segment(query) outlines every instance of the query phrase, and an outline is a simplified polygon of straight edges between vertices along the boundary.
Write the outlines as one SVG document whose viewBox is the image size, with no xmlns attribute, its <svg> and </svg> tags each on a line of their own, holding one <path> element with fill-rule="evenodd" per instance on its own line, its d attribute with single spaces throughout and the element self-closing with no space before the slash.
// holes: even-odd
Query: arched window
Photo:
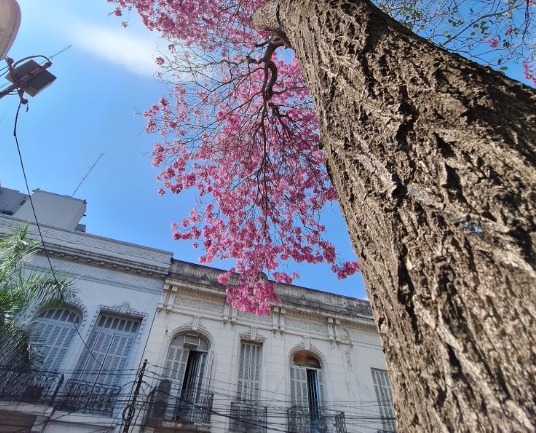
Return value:
<svg viewBox="0 0 536 433">
<path fill-rule="evenodd" d="M 33 342 L 37 349 L 41 357 L 41 364 L 43 369 L 51 371 L 58 371 L 63 359 L 64 359 L 76 332 L 76 326 L 80 325 L 82 314 L 78 309 L 72 308 L 68 309 L 62 308 L 50 308 L 43 311 L 38 315 L 36 325 L 32 337 Z"/>
<path fill-rule="evenodd" d="M 173 414 L 166 414 L 174 419 L 185 420 L 198 416 L 197 412 L 207 403 L 208 395 L 207 391 L 210 367 L 209 344 L 204 338 L 195 333 L 184 333 L 174 337 L 170 344 L 163 373 L 169 380 L 169 395 L 176 400 L 167 410 L 173 410 Z"/>
<path fill-rule="evenodd" d="M 308 412 L 312 428 L 313 422 L 322 420 L 323 394 L 323 382 L 321 364 L 318 358 L 310 352 L 304 351 L 298 351 L 293 354 L 292 358 L 290 375 L 291 381 L 291 395 L 292 405 Z"/>
</svg>

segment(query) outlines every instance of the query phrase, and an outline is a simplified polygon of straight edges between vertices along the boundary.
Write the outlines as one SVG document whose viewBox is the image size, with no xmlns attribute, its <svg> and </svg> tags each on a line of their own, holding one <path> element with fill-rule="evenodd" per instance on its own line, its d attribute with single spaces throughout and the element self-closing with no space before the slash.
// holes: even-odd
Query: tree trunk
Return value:
<svg viewBox="0 0 536 433">
<path fill-rule="evenodd" d="M 361 261 L 364 277 L 389 366 L 400 432 L 523 432 L 536 430 L 536 255 L 533 247 L 536 241 L 536 92 L 495 72 L 440 49 L 405 29 L 365 0 L 280 0 L 254 15 L 256 25 L 283 30 L 296 53 L 317 109 L 321 138 L 331 178 L 337 190 L 356 253 Z M 262 17 L 271 14 L 273 23 L 267 26 L 261 23 Z"/>
</svg>

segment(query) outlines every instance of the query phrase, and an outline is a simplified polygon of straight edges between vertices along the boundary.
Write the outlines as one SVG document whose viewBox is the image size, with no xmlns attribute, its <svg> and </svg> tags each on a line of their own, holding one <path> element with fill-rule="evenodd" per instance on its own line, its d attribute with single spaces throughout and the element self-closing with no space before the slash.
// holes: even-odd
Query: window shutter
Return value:
<svg viewBox="0 0 536 433">
<path fill-rule="evenodd" d="M 78 369 L 83 371 L 78 378 L 83 380 L 92 381 L 112 386 L 117 385 L 121 382 L 121 375 L 116 374 L 127 367 L 130 354 L 133 347 L 139 326 L 139 320 L 111 315 L 101 315 L 88 341 L 88 345 L 90 352 L 86 349 L 80 359 Z"/>
<path fill-rule="evenodd" d="M 324 398 L 323 379 L 323 375 L 321 370 L 317 370 L 318 386 L 319 390 L 318 391 L 318 405 L 320 409 L 322 409 L 324 404 Z"/>
<path fill-rule="evenodd" d="M 189 354 L 189 350 L 177 345 L 172 344 L 169 348 L 165 366 L 164 375 L 172 379 L 169 388 L 169 398 L 175 399 L 175 401 L 167 407 L 167 416 L 173 418 L 174 414 L 174 408 L 180 397 Z"/>
<path fill-rule="evenodd" d="M 303 406 L 307 406 L 308 402 L 307 391 L 307 378 L 306 369 L 303 367 L 292 365 L 291 368 L 291 400 L 293 405 Z"/>
<path fill-rule="evenodd" d="M 203 384 L 204 389 L 208 389 L 210 382 L 212 370 L 213 360 L 214 356 L 214 352 L 215 351 L 211 350 L 207 353 L 206 359 L 206 363 Z"/>
<path fill-rule="evenodd" d="M 79 324 L 80 320 L 80 316 L 74 312 L 69 311 L 65 309 L 49 309 L 40 314 L 37 321 L 38 327 L 33 337 L 34 343 L 38 348 L 38 352 L 42 357 L 42 363 L 43 369 L 54 371 L 59 370 L 61 363 L 65 357 L 76 331 L 75 326 Z"/>
<path fill-rule="evenodd" d="M 387 371 L 378 369 L 371 369 L 374 385 L 382 423 L 383 430 L 387 432 L 395 432 L 396 430 L 395 413 L 392 401 L 392 393 Z"/>
<path fill-rule="evenodd" d="M 170 346 L 166 362 L 165 371 L 165 375 L 170 378 L 180 383 L 179 389 L 181 387 L 186 369 L 189 354 L 189 350 L 176 346 Z"/>
<path fill-rule="evenodd" d="M 250 402 L 256 402 L 259 398 L 259 393 L 261 376 L 262 350 L 262 345 L 256 343 L 242 342 L 239 361 L 238 397 L 239 400 Z"/>
</svg>

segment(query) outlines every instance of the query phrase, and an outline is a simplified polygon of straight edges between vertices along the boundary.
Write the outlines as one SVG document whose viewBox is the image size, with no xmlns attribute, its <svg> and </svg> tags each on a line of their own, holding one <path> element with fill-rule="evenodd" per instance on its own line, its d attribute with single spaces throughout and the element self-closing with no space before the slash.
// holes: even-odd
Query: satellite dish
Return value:
<svg viewBox="0 0 536 433">
<path fill-rule="evenodd" d="M 6 56 L 17 34 L 21 20 L 21 12 L 20 7 L 16 0 L 0 0 L 0 60 L 3 60 Z"/>
</svg>

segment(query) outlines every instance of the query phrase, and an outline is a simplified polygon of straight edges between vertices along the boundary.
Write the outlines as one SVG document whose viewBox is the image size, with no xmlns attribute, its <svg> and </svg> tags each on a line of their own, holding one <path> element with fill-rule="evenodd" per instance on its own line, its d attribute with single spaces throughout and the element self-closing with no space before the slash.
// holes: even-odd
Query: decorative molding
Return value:
<svg viewBox="0 0 536 433">
<path fill-rule="evenodd" d="M 71 309 L 68 307 L 73 307 L 77 309 L 81 314 L 81 322 L 75 327 L 79 330 L 84 328 L 86 324 L 88 318 L 88 314 L 87 309 L 82 301 L 78 296 L 75 295 L 65 299 L 65 305 L 61 304 L 56 307 L 45 306 L 39 305 L 34 305 L 25 315 L 25 317 L 34 318 L 42 312 L 47 310 L 51 308 L 56 308 Z"/>
<path fill-rule="evenodd" d="M 64 258 L 68 260 L 83 260 L 97 263 L 101 267 L 120 268 L 124 271 L 142 273 L 155 276 L 163 276 L 167 274 L 173 253 L 97 236 L 81 232 L 70 231 L 43 225 L 41 231 L 50 255 Z M 0 231 L 6 231 L 25 226 L 29 223 L 12 217 L 0 216 Z M 40 239 L 36 224 L 30 223 L 28 231 L 30 238 Z"/>
<path fill-rule="evenodd" d="M 192 330 L 193 330 L 197 331 L 200 325 L 201 319 L 201 317 L 199 316 L 194 316 L 192 319 L 191 326 Z"/>
<path fill-rule="evenodd" d="M 324 369 L 327 364 L 326 358 L 323 354 L 317 347 L 310 343 L 310 340 L 305 336 L 300 343 L 292 348 L 289 353 L 289 361 L 292 366 L 292 360 L 295 353 L 303 350 L 308 351 L 314 354 L 320 360 L 321 368 Z"/>
<path fill-rule="evenodd" d="M 266 341 L 266 337 L 259 333 L 257 328 L 252 326 L 247 332 L 242 333 L 238 334 L 240 335 L 240 340 L 250 341 L 259 343 L 263 343 Z"/>
<path fill-rule="evenodd" d="M 229 304 L 227 303 L 225 303 L 224 308 L 222 319 L 222 321 L 224 324 L 228 322 L 230 319 L 230 310 L 231 308 Z"/>
<path fill-rule="evenodd" d="M 163 287 L 163 278 L 146 276 L 124 272 L 119 269 L 112 269 L 100 266 L 100 264 L 83 262 L 74 262 L 62 257 L 53 259 L 54 268 L 67 274 L 76 280 L 74 281 L 87 280 L 122 286 L 139 290 L 154 292 L 160 292 Z M 49 264 L 47 259 L 43 256 L 36 255 L 29 266 L 44 271 L 49 269 Z"/>
<path fill-rule="evenodd" d="M 91 321 L 90 325 L 86 331 L 84 340 L 87 341 L 95 327 L 97 321 L 100 314 L 106 314 L 108 313 L 140 319 L 140 327 L 137 333 L 134 346 L 137 346 L 140 342 L 142 336 L 148 319 L 148 313 L 143 312 L 132 309 L 128 303 L 123 303 L 123 304 L 114 306 L 102 305 L 102 304 L 98 306 Z M 135 350 L 132 348 L 131 356 L 135 354 Z"/>
<path fill-rule="evenodd" d="M 237 310 L 237 315 L 239 319 L 243 319 L 242 322 L 246 321 L 258 323 L 264 323 L 271 324 L 272 322 L 272 318 L 268 315 L 256 315 L 253 313 L 247 313 L 240 310 Z"/>
<path fill-rule="evenodd" d="M 167 343 L 168 348 L 170 343 L 176 336 L 183 334 L 191 332 L 199 335 L 203 338 L 207 340 L 209 344 L 209 350 L 213 350 L 215 343 L 214 339 L 211 334 L 202 324 L 200 319 L 195 330 L 192 326 L 195 318 L 192 316 L 192 320 L 179 326 L 175 328 L 170 332 L 168 332 L 169 339 Z"/>
<path fill-rule="evenodd" d="M 297 329 L 302 330 L 308 330 L 308 323 L 304 321 L 295 319 L 296 318 L 289 318 L 287 317 L 285 321 L 286 326 L 289 328 Z"/>
<path fill-rule="evenodd" d="M 214 301 L 210 299 L 202 298 L 196 298 L 183 296 L 182 294 L 176 294 L 173 305 L 175 311 L 180 311 L 185 308 L 191 310 L 198 312 L 211 312 L 221 316 L 224 311 L 224 306 L 223 302 Z"/>
<path fill-rule="evenodd" d="M 197 298 L 215 301 L 219 303 L 224 303 L 226 299 L 226 295 L 225 293 L 211 287 L 196 286 L 189 282 L 185 281 L 172 281 L 166 280 L 166 290 L 170 290 L 192 298 Z"/>
<path fill-rule="evenodd" d="M 346 351 L 345 353 L 345 357 L 348 370 L 348 371 L 352 371 L 353 369 L 352 357 L 352 353 L 350 351 Z"/>
<path fill-rule="evenodd" d="M 274 332 L 279 331 L 282 333 L 285 332 L 286 327 L 285 322 L 285 316 L 286 312 L 285 308 L 284 308 L 276 306 L 272 308 L 272 329 Z"/>
<path fill-rule="evenodd" d="M 303 307 L 323 312 L 336 312 L 344 315 L 372 317 L 372 312 L 369 301 L 342 296 L 326 292 L 288 285 L 277 284 L 277 292 L 280 296 L 283 304 Z"/>
<path fill-rule="evenodd" d="M 128 302 L 124 302 L 119 305 L 110 306 L 100 305 L 98 309 L 100 312 L 116 314 L 124 316 L 129 316 L 137 318 L 144 319 L 147 315 L 147 313 L 136 310 L 132 308 Z"/>
<path fill-rule="evenodd" d="M 200 282 L 215 283 L 221 286 L 218 282 L 218 276 L 224 273 L 224 271 L 212 268 L 206 266 L 198 265 L 177 260 L 173 260 L 170 269 L 170 278 L 181 280 L 185 277 L 192 277 Z"/>
<path fill-rule="evenodd" d="M 341 322 L 338 318 L 329 317 L 327 321 L 328 331 L 328 337 L 330 341 L 334 341 L 338 343 L 341 342 L 346 342 L 351 344 L 350 336 L 348 330 L 340 327 Z"/>
<path fill-rule="evenodd" d="M 340 336 L 340 340 L 347 343 L 351 344 L 351 340 L 352 342 L 348 329 L 344 328 L 339 328 L 340 330 L 339 334 Z"/>
<path fill-rule="evenodd" d="M 317 322 L 301 320 L 296 318 L 286 317 L 285 320 L 285 326 L 290 329 L 290 328 L 302 331 L 306 331 L 320 335 L 324 336 L 328 336 L 328 329 L 326 324 Z"/>
</svg>

